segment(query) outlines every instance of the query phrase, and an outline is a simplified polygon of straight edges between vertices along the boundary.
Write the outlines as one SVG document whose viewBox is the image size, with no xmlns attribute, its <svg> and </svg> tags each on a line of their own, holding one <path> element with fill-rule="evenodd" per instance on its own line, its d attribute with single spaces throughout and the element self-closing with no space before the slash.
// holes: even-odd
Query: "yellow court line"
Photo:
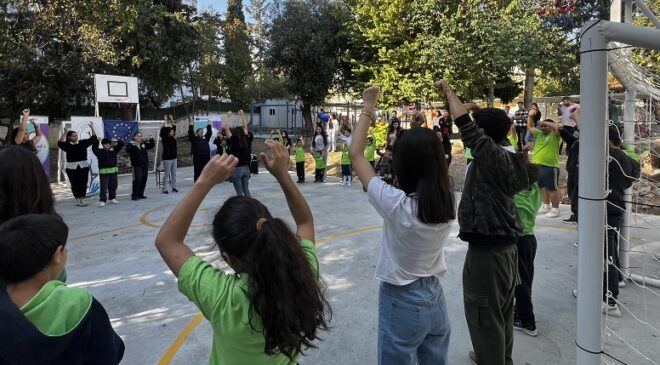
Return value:
<svg viewBox="0 0 660 365">
<path fill-rule="evenodd" d="M 71 238 L 68 239 L 68 243 L 69 242 L 86 238 L 91 237 L 105 233 L 109 233 L 117 231 L 141 226 L 141 224 L 134 224 L 121 227 L 106 230 L 98 231 Z"/>
<path fill-rule="evenodd" d="M 193 317 L 177 337 L 168 348 L 157 364 L 158 365 L 169 365 L 183 344 L 201 322 L 204 317 L 200 312 L 194 317 Z M 374 230 L 382 228 L 382 226 L 371 226 L 363 227 L 339 233 L 334 234 L 321 238 L 316 241 L 317 245 L 327 242 L 331 240 L 355 234 Z"/>
</svg>

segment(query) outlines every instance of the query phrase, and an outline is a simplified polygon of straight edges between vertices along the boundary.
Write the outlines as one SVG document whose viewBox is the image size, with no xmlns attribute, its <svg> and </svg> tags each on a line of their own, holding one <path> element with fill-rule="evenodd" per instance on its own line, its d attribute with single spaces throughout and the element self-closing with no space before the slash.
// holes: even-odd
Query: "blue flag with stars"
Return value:
<svg viewBox="0 0 660 365">
<path fill-rule="evenodd" d="M 115 138 L 125 143 L 127 143 L 131 141 L 136 133 L 139 132 L 139 127 L 138 122 L 134 121 L 110 120 L 104 120 L 104 137 L 110 139 Z"/>
</svg>

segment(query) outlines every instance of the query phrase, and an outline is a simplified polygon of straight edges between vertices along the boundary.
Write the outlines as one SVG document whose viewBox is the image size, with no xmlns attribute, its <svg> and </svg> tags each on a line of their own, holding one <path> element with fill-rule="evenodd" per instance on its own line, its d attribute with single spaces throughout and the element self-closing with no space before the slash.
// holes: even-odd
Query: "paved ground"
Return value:
<svg viewBox="0 0 660 365">
<path fill-rule="evenodd" d="M 211 329 L 192 304 L 177 291 L 176 281 L 158 255 L 153 244 L 158 228 L 176 203 L 192 184 L 192 168 L 182 168 L 178 172 L 181 193 L 165 195 L 156 190 L 153 175 L 149 177 L 146 201 L 130 202 L 130 176 L 120 178 L 120 205 L 101 208 L 91 205 L 85 208 L 75 207 L 67 190 L 56 186 L 57 207 L 71 227 L 69 247 L 69 285 L 88 288 L 105 306 L 117 331 L 127 344 L 123 364 L 206 364 L 210 353 Z M 315 215 L 322 273 L 334 311 L 333 330 L 323 335 L 324 339 L 301 360 L 301 364 L 376 364 L 377 292 L 378 282 L 372 278 L 381 236 L 380 226 L 383 221 L 374 213 L 358 183 L 350 188 L 340 187 L 336 179 L 324 185 L 308 183 L 301 187 Z M 559 219 L 552 220 L 539 216 L 537 234 L 539 245 L 537 257 L 534 299 L 540 337 L 532 338 L 516 332 L 513 358 L 516 364 L 575 364 L 575 323 L 576 301 L 570 294 L 575 285 L 577 255 L 575 226 L 563 225 Z M 606 351 L 629 364 L 654 364 L 660 362 L 660 289 L 646 290 L 629 283 L 622 291 L 621 300 L 644 324 L 634 319 L 630 313 L 624 313 L 623 318 L 610 318 L 607 323 L 615 333 L 606 339 Z M 462 306 L 461 272 L 467 245 L 451 237 L 446 249 L 448 272 L 442 280 L 452 324 L 449 364 L 468 364 L 467 352 L 471 348 Z M 225 198 L 234 194 L 230 183 L 221 183 L 213 190 L 196 217 L 187 241 L 198 254 L 220 266 L 219 255 L 211 240 L 208 222 Z M 273 178 L 266 173 L 254 177 L 251 183 L 253 195 L 265 203 L 274 215 L 290 219 L 283 196 Z M 655 217 L 639 217 L 636 231 L 636 251 L 660 252 L 660 220 Z M 658 274 L 660 266 L 652 254 L 636 253 L 635 263 L 649 273 Z M 647 361 L 616 337 L 622 337 L 655 363 Z M 459 228 L 455 224 L 453 237 Z M 569 208 L 563 207 L 564 217 Z"/>
</svg>

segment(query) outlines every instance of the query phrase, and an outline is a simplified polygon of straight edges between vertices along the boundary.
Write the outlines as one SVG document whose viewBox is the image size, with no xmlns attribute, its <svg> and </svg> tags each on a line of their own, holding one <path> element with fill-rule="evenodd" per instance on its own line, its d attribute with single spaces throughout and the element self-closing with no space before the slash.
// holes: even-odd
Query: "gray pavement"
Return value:
<svg viewBox="0 0 660 365">
<path fill-rule="evenodd" d="M 56 186 L 57 208 L 70 226 L 68 285 L 89 289 L 106 308 L 116 330 L 127 344 L 123 364 L 207 364 L 213 332 L 205 320 L 197 321 L 198 310 L 177 290 L 176 280 L 155 251 L 154 240 L 159 226 L 192 183 L 192 168 L 178 169 L 180 194 L 163 195 L 155 186 L 154 176 L 150 175 L 146 193 L 148 199 L 137 202 L 130 201 L 130 176 L 120 177 L 119 205 L 76 207 L 67 189 Z M 327 184 L 306 183 L 301 188 L 313 211 L 317 228 L 318 250 L 322 273 L 334 314 L 331 331 L 322 334 L 324 339 L 301 360 L 301 364 L 376 364 L 377 300 L 378 281 L 372 278 L 379 249 L 382 221 L 369 204 L 358 183 L 349 188 L 339 186 L 339 180 L 330 178 Z M 539 215 L 536 234 L 539 244 L 535 265 L 534 300 L 539 337 L 533 338 L 521 333 L 515 333 L 514 360 L 515 364 L 575 364 L 576 301 L 570 291 L 576 286 L 577 236 L 575 227 L 562 224 L 560 218 L 550 220 Z M 609 318 L 606 325 L 614 331 L 605 340 L 605 351 L 629 364 L 652 364 L 660 362 L 660 289 L 644 289 L 629 282 L 621 291 L 620 300 L 632 313 L 623 310 L 623 318 Z M 446 295 L 452 328 L 449 364 L 469 364 L 467 353 L 471 346 L 463 311 L 461 275 L 467 245 L 456 238 L 457 224 L 446 247 L 448 271 L 441 281 Z M 216 210 L 234 191 L 230 183 L 221 183 L 213 190 L 195 219 L 187 241 L 197 253 L 219 267 L 224 266 L 211 239 L 209 222 Z M 660 253 L 660 218 L 640 216 L 636 223 L 640 228 L 634 230 L 636 252 L 632 262 L 649 274 L 659 274 L 660 265 L 652 253 Z M 266 204 L 274 215 L 290 220 L 283 195 L 271 175 L 263 173 L 252 179 L 250 186 L 253 196 Z M 562 207 L 562 219 L 568 215 L 568 207 Z M 653 361 L 644 360 L 632 347 Z M 88 202 L 97 203 L 94 196 Z"/>
</svg>

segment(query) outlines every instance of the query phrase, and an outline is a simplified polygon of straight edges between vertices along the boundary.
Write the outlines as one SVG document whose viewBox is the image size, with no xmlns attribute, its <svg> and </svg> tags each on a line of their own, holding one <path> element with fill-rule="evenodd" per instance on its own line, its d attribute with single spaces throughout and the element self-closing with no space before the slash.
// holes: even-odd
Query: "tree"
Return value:
<svg viewBox="0 0 660 365">
<path fill-rule="evenodd" d="M 658 51 L 647 49 L 634 48 L 632 51 L 632 55 L 634 62 L 647 69 L 649 72 L 651 79 L 656 85 L 660 85 L 660 51 Z M 640 12 L 634 15 L 633 24 L 650 28 L 655 28 L 651 21 Z M 656 16 L 660 16 L 660 0 L 646 0 L 646 5 L 654 12 Z"/>
<path fill-rule="evenodd" d="M 313 125 L 311 111 L 311 106 L 320 104 L 324 101 L 330 89 L 336 81 L 340 64 L 340 57 L 343 53 L 346 43 L 340 31 L 339 14 L 348 10 L 343 8 L 340 3 L 329 0 L 287 0 L 278 8 L 269 34 L 270 46 L 268 57 L 268 65 L 283 75 L 287 90 L 302 101 L 302 113 L 305 127 L 307 131 L 311 131 Z"/>
<path fill-rule="evenodd" d="M 223 66 L 223 79 L 226 89 L 228 95 L 234 104 L 240 108 L 246 108 L 252 99 L 247 88 L 249 76 L 253 73 L 252 64 L 252 60 L 249 47 L 249 38 L 243 12 L 241 0 L 229 0 L 226 19 L 223 25 L 224 47 L 224 54 L 225 62 Z"/>
</svg>

